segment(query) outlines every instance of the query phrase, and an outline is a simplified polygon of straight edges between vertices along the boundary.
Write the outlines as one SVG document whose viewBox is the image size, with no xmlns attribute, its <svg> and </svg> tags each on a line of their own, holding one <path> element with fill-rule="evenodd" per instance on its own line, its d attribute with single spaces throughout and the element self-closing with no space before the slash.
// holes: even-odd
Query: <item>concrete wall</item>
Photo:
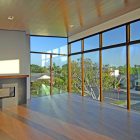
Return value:
<svg viewBox="0 0 140 140">
<path fill-rule="evenodd" d="M 15 87 L 15 97 L 5 98 L 1 99 L 2 101 L 2 103 L 1 107 L 6 108 L 4 107 L 14 106 L 20 104 L 18 105 L 22 104 L 26 104 L 27 94 L 26 95 L 27 86 L 27 82 L 26 78 L 21 78 L 23 79 L 1 79 L 0 81 L 0 85 L 2 88 L 7 87 Z"/>
<path fill-rule="evenodd" d="M 91 35 L 105 30 L 119 25 L 135 20 L 140 18 L 140 8 L 138 9 L 137 9 L 128 13 L 113 19 L 103 23 L 104 24 L 100 24 L 94 27 L 90 28 L 89 29 L 74 35 L 69 37 L 69 39 L 68 37 L 69 42 L 85 37 Z"/>
<path fill-rule="evenodd" d="M 18 31 L 14 31 L 0 30 L 0 60 L 8 60 L 19 59 L 20 63 L 20 70 L 19 74 L 31 75 L 30 74 L 30 47 L 29 40 L 30 40 L 29 36 L 24 33 L 26 32 Z M 30 78 L 27 78 L 27 97 L 29 100 L 30 96 Z"/>
</svg>

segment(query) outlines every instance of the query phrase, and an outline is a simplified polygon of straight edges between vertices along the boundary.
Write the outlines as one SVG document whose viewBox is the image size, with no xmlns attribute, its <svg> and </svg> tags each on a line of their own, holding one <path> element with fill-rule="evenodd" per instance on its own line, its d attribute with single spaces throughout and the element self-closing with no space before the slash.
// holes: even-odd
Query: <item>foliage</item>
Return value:
<svg viewBox="0 0 140 140">
<path fill-rule="evenodd" d="M 72 73 L 72 91 L 75 93 L 81 93 L 81 64 L 80 59 L 77 59 L 77 61 L 72 61 L 71 65 Z"/>
<path fill-rule="evenodd" d="M 103 90 L 107 90 L 111 89 L 115 87 L 116 79 L 114 76 L 111 76 L 112 70 L 111 70 L 109 65 L 105 66 L 106 67 L 103 66 L 102 78 L 102 82 L 103 86 L 102 85 L 103 89 Z"/>
<path fill-rule="evenodd" d="M 64 92 L 68 91 L 67 90 L 67 65 L 63 65 L 62 67 L 54 65 L 56 64 L 54 62 L 53 67 L 53 76 L 54 74 L 53 78 L 54 76 L 54 81 L 53 86 L 59 90 L 59 93 Z"/>
<path fill-rule="evenodd" d="M 38 65 L 32 64 L 31 65 L 30 69 L 31 67 L 31 73 L 44 73 L 48 71 L 49 70 L 45 67 L 42 67 Z"/>
<path fill-rule="evenodd" d="M 99 75 L 99 64 L 96 63 L 91 60 L 92 59 L 87 58 L 85 59 L 84 60 L 84 68 L 85 74 L 84 89 L 86 94 L 88 95 L 92 95 L 93 98 L 98 99 L 99 99 L 99 85 L 100 80 Z M 107 91 L 111 89 L 115 88 L 119 86 L 119 80 L 121 79 L 118 79 L 114 76 L 111 75 L 114 70 L 119 69 L 121 73 L 121 74 L 125 74 L 126 69 L 125 66 L 118 67 L 118 68 L 114 66 L 114 67 L 109 66 L 111 65 L 103 65 L 102 68 L 102 87 L 104 91 Z M 81 64 L 80 59 L 76 59 L 78 60 L 72 61 L 71 66 L 72 64 L 72 91 L 76 93 L 81 93 L 81 82 L 82 84 L 81 75 Z"/>
<path fill-rule="evenodd" d="M 42 79 L 35 81 L 31 83 L 31 87 L 32 95 L 34 94 L 35 95 L 40 95 L 38 94 L 42 95 L 43 94 L 44 95 L 49 93 L 42 93 L 41 91 L 42 85 L 45 85 L 47 87 L 49 85 L 49 81 L 47 80 L 40 80 Z"/>
<path fill-rule="evenodd" d="M 85 60 L 84 58 L 84 65 L 85 77 L 84 81 L 85 85 L 84 86 L 85 92 L 87 95 L 91 95 L 96 99 L 100 98 L 99 97 L 99 78 L 99 64 L 98 64 L 94 62 L 90 59 L 86 58 Z M 119 67 L 107 65 L 103 65 L 102 68 L 102 87 L 103 91 L 108 91 L 118 87 L 120 84 L 121 79 L 125 86 L 126 76 L 126 66 L 119 66 Z M 68 78 L 68 65 L 66 64 L 62 66 L 59 66 L 55 64 L 57 63 L 53 63 L 53 69 L 52 73 L 53 77 L 53 93 L 58 93 L 65 92 L 67 91 L 68 81 L 67 76 Z M 81 59 L 78 59 L 71 62 L 72 76 L 72 91 L 75 93 L 81 93 L 81 86 L 82 82 L 81 73 Z M 33 82 L 31 86 L 32 91 L 39 91 L 40 88 L 41 90 L 42 84 L 49 86 L 49 80 L 38 80 L 34 82 Z M 36 73 L 47 73 L 49 72 L 49 68 L 43 67 L 36 65 L 32 64 L 31 67 L 31 72 Z M 140 73 L 140 68 L 132 67 L 130 69 L 131 75 L 132 75 L 138 76 L 134 78 L 138 78 L 138 77 Z M 116 76 L 111 74 L 115 71 L 113 70 L 119 70 L 119 74 L 121 74 L 117 77 L 114 77 Z"/>
<path fill-rule="evenodd" d="M 130 72 L 132 75 L 136 75 L 140 74 L 140 68 L 132 67 L 130 68 Z"/>
<path fill-rule="evenodd" d="M 126 66 L 120 66 L 116 69 L 119 69 L 119 73 L 122 75 L 126 75 Z"/>
<path fill-rule="evenodd" d="M 54 94 L 64 92 L 68 91 L 67 90 L 67 66 L 66 64 L 61 67 L 56 65 L 54 62 L 53 65 L 52 73 L 53 79 L 53 92 Z M 32 95 L 36 95 L 39 96 L 48 94 L 49 93 L 44 93 L 44 89 L 42 92 L 42 86 L 45 85 L 47 89 L 49 87 L 50 89 L 50 81 L 48 80 L 43 80 L 39 79 L 41 80 L 37 80 L 31 83 L 31 87 Z M 38 66 L 40 65 L 36 65 L 32 64 L 31 67 L 31 72 L 34 73 L 49 73 L 49 68 Z"/>
</svg>

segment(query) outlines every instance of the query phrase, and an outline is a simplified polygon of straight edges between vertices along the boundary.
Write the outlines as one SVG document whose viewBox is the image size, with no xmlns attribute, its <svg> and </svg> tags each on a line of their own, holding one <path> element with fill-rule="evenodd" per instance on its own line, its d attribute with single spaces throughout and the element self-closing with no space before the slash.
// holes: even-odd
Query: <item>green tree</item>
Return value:
<svg viewBox="0 0 140 140">
<path fill-rule="evenodd" d="M 49 84 L 49 80 L 42 80 L 44 79 L 40 80 L 42 79 L 38 80 L 36 78 L 36 81 L 32 82 L 31 83 L 31 89 L 32 95 L 38 95 L 36 96 L 42 95 L 41 89 L 43 84 L 44 85 L 47 87 Z M 31 75 L 36 73 L 40 73 L 44 74 L 45 73 L 49 73 L 49 69 L 48 68 L 39 66 L 40 65 L 31 64 L 30 68 L 31 70 Z M 46 94 L 45 92 L 44 94 Z"/>
<path fill-rule="evenodd" d="M 66 92 L 67 90 L 67 64 L 63 65 L 62 67 L 58 66 L 56 66 L 55 62 L 53 65 L 53 76 L 54 74 L 53 78 L 54 76 L 53 80 L 54 78 L 54 82 L 53 86 L 59 90 L 55 91 L 57 93 Z"/>
<path fill-rule="evenodd" d="M 85 89 L 85 93 L 89 95 L 92 95 L 93 98 L 98 99 L 99 99 L 99 69 L 99 65 L 91 60 L 86 58 L 84 61 L 85 77 L 85 83 L 84 87 Z M 81 82 L 82 84 L 81 75 L 81 63 L 80 59 L 78 59 L 76 60 L 71 62 L 72 68 L 72 88 L 73 92 L 77 93 L 81 93 Z M 118 80 L 113 76 L 111 74 L 111 73 L 113 70 L 114 69 L 118 69 L 115 67 L 111 67 L 108 65 L 103 65 L 102 74 L 102 84 L 103 90 L 108 90 L 114 88 L 114 87 L 117 82 L 114 80 Z"/>
<path fill-rule="evenodd" d="M 49 70 L 45 67 L 42 67 L 38 65 L 33 64 L 32 63 L 30 67 L 31 69 L 31 73 L 44 73 L 48 71 Z"/>
</svg>

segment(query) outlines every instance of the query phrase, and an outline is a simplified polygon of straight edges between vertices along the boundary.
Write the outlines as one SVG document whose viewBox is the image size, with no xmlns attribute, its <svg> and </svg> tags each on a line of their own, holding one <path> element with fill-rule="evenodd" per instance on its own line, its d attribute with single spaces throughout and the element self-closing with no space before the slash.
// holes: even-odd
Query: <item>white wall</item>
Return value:
<svg viewBox="0 0 140 140">
<path fill-rule="evenodd" d="M 6 60 L 19 59 L 20 63 L 20 73 L 18 74 L 29 75 L 30 75 L 30 47 L 29 40 L 30 40 L 29 36 L 24 33 L 26 32 L 18 31 L 14 31 L 0 30 L 0 60 Z M 30 98 L 30 78 L 28 78 L 27 81 L 27 98 Z"/>
<path fill-rule="evenodd" d="M 140 8 L 139 8 L 135 10 L 123 15 L 108 21 L 93 27 L 88 29 L 84 31 L 71 36 L 67 39 L 69 39 L 69 42 L 85 37 L 91 35 L 105 30 L 119 25 L 135 20 L 140 18 Z"/>
</svg>

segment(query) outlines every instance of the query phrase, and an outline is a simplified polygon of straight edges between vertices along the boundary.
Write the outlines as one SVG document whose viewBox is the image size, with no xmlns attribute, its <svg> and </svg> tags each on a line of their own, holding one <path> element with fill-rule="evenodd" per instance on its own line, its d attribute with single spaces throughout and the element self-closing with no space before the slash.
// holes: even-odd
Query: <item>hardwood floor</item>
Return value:
<svg viewBox="0 0 140 140">
<path fill-rule="evenodd" d="M 45 97 L 41 97 L 32 99 L 28 104 L 16 107 L 11 107 L 0 111 L 0 140 L 109 140 L 113 139 L 120 140 L 139 140 L 140 136 L 140 113 L 130 112 L 130 113 L 123 109 L 108 105 L 109 104 L 102 104 L 87 98 L 72 94 L 68 95 L 69 94 L 59 94 L 61 95 L 56 95 Z"/>
</svg>

